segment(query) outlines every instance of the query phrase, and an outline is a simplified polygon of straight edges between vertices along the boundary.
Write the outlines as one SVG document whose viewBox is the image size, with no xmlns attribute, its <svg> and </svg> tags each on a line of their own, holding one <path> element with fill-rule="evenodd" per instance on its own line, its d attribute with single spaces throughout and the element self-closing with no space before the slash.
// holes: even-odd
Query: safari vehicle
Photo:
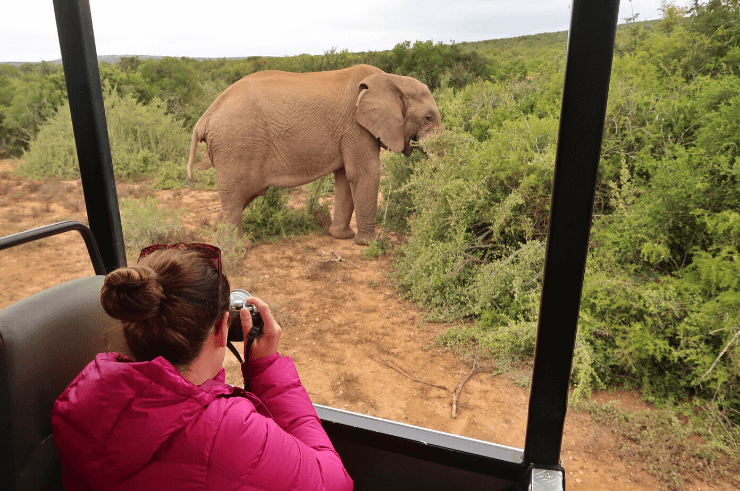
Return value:
<svg viewBox="0 0 740 491">
<path fill-rule="evenodd" d="M 564 490 L 565 476 L 560 454 L 597 172 L 619 8 L 619 0 L 573 0 L 543 285 L 524 449 L 513 448 L 319 405 L 315 409 L 358 490 Z M 100 307 L 99 294 L 105 273 L 126 264 L 89 4 L 87 0 L 54 0 L 56 17 L 89 223 L 63 222 L 0 238 L 0 250 L 74 229 L 84 236 L 96 275 L 72 280 L 31 296 L 0 311 L 0 486 L 4 491 L 61 489 L 61 470 L 52 435 L 50 413 L 53 402 L 77 374 L 99 352 L 105 351 L 102 334 L 115 323 Z"/>
</svg>

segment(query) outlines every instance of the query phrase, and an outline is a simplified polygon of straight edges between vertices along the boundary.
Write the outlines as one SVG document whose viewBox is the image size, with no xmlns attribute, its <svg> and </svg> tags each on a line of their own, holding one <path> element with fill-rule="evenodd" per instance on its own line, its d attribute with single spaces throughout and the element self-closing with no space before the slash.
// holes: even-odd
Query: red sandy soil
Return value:
<svg viewBox="0 0 740 491">
<path fill-rule="evenodd" d="M 432 342 L 447 325 L 423 321 L 423 313 L 416 305 L 402 299 L 387 275 L 393 270 L 389 256 L 364 260 L 361 248 L 349 240 L 338 240 L 325 235 L 312 235 L 275 243 L 262 243 L 249 250 L 245 259 L 246 274 L 230 277 L 232 288 L 243 288 L 269 302 L 282 326 L 281 353 L 294 359 L 304 385 L 315 403 L 518 448 L 524 447 L 529 390 L 513 384 L 506 375 L 477 374 L 467 382 L 459 398 L 457 418 L 451 418 L 453 390 L 471 370 L 456 354 L 436 348 Z M 615 491 L 663 489 L 664 484 L 616 456 L 616 449 L 622 444 L 609 428 L 598 425 L 588 414 L 568 411 L 561 452 L 569 489 Z M 74 232 L 0 252 L 0 308 L 54 285 L 94 273 L 82 238 Z M 13 177 L 10 172 L 18 161 L 0 161 L 0 237 L 67 219 L 86 221 L 80 181 L 43 183 Z M 165 207 L 190 211 L 183 219 L 183 227 L 194 233 L 201 223 L 214 223 L 220 206 L 216 192 L 184 190 L 155 192 Z M 647 408 L 635 394 L 617 391 L 593 396 L 600 402 L 615 400 L 619 406 L 634 410 Z M 241 384 L 237 360 L 227 352 L 227 382 Z M 701 482 L 692 483 L 688 489 L 726 489 Z"/>
</svg>

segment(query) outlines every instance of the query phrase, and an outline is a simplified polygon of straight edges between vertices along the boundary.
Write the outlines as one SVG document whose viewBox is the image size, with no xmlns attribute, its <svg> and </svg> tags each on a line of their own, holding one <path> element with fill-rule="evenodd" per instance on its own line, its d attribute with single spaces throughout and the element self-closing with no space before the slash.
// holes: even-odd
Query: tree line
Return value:
<svg viewBox="0 0 740 491">
<path fill-rule="evenodd" d="M 182 122 L 183 127 L 189 131 L 208 106 L 225 88 L 245 76 L 262 70 L 281 70 L 293 72 L 310 72 L 342 69 L 362 63 L 372 64 L 390 73 L 412 76 L 426 83 L 432 90 L 444 86 L 460 88 L 478 78 L 488 78 L 489 61 L 476 51 L 463 49 L 462 45 L 428 41 L 405 41 L 389 51 L 354 53 L 333 48 L 320 55 L 303 55 L 286 57 L 250 57 L 242 59 L 218 59 L 202 60 L 169 57 L 142 60 L 137 57 L 123 57 L 115 64 L 99 62 L 101 82 L 109 85 L 120 95 L 133 95 L 141 104 L 148 104 L 157 99 L 164 102 L 168 113 Z M 47 62 L 22 64 L 18 67 L 11 65 L 0 65 L 0 156 L 19 156 L 26 150 L 44 122 L 53 116 L 66 99 L 66 89 L 62 66 Z"/>
</svg>

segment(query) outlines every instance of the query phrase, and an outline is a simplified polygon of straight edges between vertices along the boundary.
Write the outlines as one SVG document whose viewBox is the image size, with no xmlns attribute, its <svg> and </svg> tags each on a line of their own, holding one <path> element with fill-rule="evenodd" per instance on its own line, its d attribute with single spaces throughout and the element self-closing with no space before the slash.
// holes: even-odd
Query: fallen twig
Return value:
<svg viewBox="0 0 740 491">
<path fill-rule="evenodd" d="M 476 374 L 478 373 L 495 369 L 495 366 L 491 365 L 477 365 L 477 356 L 476 359 L 473 363 L 473 368 L 468 374 L 457 386 L 454 391 L 453 396 L 452 407 L 452 411 L 451 415 L 453 419 L 457 417 L 457 403 L 461 392 L 464 386 L 467 382 L 470 379 Z"/>
<path fill-rule="evenodd" d="M 324 263 L 329 262 L 339 262 L 343 261 L 348 263 L 352 265 L 358 269 L 362 269 L 360 267 L 348 260 L 341 257 L 341 255 L 335 250 L 331 250 L 331 254 L 332 253 L 337 257 L 333 259 L 330 259 L 319 261 Z M 326 254 L 324 251 L 320 251 L 325 255 Z"/>
<path fill-rule="evenodd" d="M 447 391 L 449 391 L 449 389 L 443 386 L 438 385 L 427 382 L 421 380 L 390 364 L 389 362 L 379 355 L 377 358 L 371 356 L 374 360 L 379 362 L 396 371 L 402 375 L 416 382 L 431 386 L 437 388 Z"/>
<path fill-rule="evenodd" d="M 709 374 L 715 367 L 721 358 L 725 353 L 728 349 L 731 344 L 737 339 L 740 334 L 740 328 L 738 330 L 731 340 L 727 344 L 722 351 L 718 356 L 710 367 L 699 380 L 698 383 L 701 383 Z"/>
</svg>

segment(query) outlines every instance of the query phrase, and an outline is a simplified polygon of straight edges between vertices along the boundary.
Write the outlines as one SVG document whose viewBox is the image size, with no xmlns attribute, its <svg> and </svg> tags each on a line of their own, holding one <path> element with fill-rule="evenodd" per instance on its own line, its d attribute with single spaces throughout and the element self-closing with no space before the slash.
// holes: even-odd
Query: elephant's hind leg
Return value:
<svg viewBox="0 0 740 491">
<path fill-rule="evenodd" d="M 219 173 L 217 169 L 216 177 L 218 192 L 221 204 L 221 217 L 226 223 L 231 225 L 236 228 L 239 237 L 243 237 L 243 212 L 246 207 L 255 197 L 259 195 L 261 190 L 253 185 L 249 185 L 251 181 L 240 176 L 236 177 L 225 172 Z"/>
<path fill-rule="evenodd" d="M 349 183 L 347 179 L 345 169 L 341 168 L 334 172 L 335 180 L 335 198 L 333 222 L 329 229 L 330 235 L 338 239 L 351 239 L 356 235 L 350 227 L 350 222 L 354 209 L 354 205 Z"/>
</svg>

